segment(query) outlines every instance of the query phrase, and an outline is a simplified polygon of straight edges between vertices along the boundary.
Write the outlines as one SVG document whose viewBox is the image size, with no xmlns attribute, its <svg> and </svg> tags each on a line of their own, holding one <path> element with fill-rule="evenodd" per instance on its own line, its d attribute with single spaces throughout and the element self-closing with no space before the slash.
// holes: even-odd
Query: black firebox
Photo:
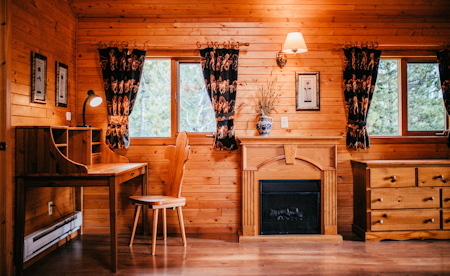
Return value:
<svg viewBox="0 0 450 276">
<path fill-rule="evenodd" d="M 260 223 L 261 235 L 292 234 L 320 234 L 320 209 L 320 180 L 260 180 L 260 186 L 261 200 L 260 204 L 261 208 L 261 213 Z"/>
</svg>

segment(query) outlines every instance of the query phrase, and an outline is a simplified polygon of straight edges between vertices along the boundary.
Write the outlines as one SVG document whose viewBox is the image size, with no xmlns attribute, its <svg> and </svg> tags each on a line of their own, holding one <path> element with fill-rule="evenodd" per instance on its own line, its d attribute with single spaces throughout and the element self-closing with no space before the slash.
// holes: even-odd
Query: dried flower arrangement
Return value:
<svg viewBox="0 0 450 276">
<path fill-rule="evenodd" d="M 276 80 L 267 80 L 267 82 L 262 84 L 255 84 L 256 92 L 253 98 L 257 115 L 264 116 L 268 116 L 272 111 L 276 112 L 275 108 L 275 104 L 278 97 L 278 93 L 281 89 L 281 85 L 277 85 Z"/>
</svg>

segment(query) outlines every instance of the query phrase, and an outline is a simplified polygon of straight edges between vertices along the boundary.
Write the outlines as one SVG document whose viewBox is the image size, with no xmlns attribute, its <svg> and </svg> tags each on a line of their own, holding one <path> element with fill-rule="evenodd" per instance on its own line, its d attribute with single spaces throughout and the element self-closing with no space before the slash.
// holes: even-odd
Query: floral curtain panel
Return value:
<svg viewBox="0 0 450 276">
<path fill-rule="evenodd" d="M 239 50 L 233 49 L 225 49 L 207 48 L 200 50 L 201 62 L 206 88 L 212 103 L 216 118 L 216 130 L 214 144 L 214 148 L 220 150 L 234 150 L 238 148 L 235 136 L 234 121 L 237 84 L 238 70 L 238 62 Z"/>
<path fill-rule="evenodd" d="M 108 119 L 108 125 L 106 133 L 106 142 L 110 148 L 115 148 L 124 149 L 128 148 L 130 144 L 128 126 L 128 117 L 132 112 L 136 96 L 139 88 L 146 52 L 145 50 L 140 50 L 134 49 L 130 55 L 128 49 L 121 49 L 113 47 L 103 49 L 99 49 L 105 94 L 107 103 Z"/>
<path fill-rule="evenodd" d="M 444 104 L 448 115 L 450 115 L 450 52 L 448 49 L 444 49 L 437 52 L 437 57 L 439 65 L 439 69 L 441 85 L 442 89 Z M 450 130 L 449 128 L 446 132 L 447 136 L 447 143 L 450 147 Z"/>
<path fill-rule="evenodd" d="M 347 132 L 346 143 L 348 148 L 355 149 L 366 149 L 370 147 L 370 143 L 368 134 L 366 130 L 367 117 L 376 82 L 378 68 L 381 51 L 372 49 L 352 47 L 348 49 L 343 49 L 344 53 L 344 70 L 343 74 L 344 80 L 344 95 L 348 112 Z"/>
</svg>

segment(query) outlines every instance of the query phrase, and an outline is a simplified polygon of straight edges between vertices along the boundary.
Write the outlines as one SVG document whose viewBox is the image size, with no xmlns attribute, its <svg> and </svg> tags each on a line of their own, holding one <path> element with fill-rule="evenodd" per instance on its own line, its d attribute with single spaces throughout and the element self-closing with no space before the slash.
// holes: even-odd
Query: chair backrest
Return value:
<svg viewBox="0 0 450 276">
<path fill-rule="evenodd" d="M 167 146 L 165 153 L 165 158 L 169 160 L 168 176 L 164 191 L 164 195 L 168 196 L 179 197 L 181 196 L 181 188 L 184 175 L 185 168 L 185 164 L 189 157 L 190 151 L 190 147 L 188 144 L 188 137 L 187 133 L 183 130 L 177 137 L 175 146 Z"/>
</svg>

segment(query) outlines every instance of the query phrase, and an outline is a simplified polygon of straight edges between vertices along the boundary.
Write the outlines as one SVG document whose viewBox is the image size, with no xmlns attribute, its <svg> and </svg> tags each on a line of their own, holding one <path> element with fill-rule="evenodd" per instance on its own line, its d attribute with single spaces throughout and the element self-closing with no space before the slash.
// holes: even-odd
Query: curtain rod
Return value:
<svg viewBox="0 0 450 276">
<path fill-rule="evenodd" d="M 91 44 L 92 46 L 96 46 L 99 48 L 115 47 L 119 48 L 123 48 L 143 46 L 146 49 L 151 46 L 165 47 L 164 45 L 156 44 L 151 45 L 150 41 L 146 41 L 143 43 L 136 43 L 136 41 L 131 43 L 128 41 L 111 41 L 107 42 L 99 41 L 100 42 Z M 251 44 L 248 42 L 243 42 L 225 41 L 221 44 L 216 41 L 207 41 L 204 45 L 208 48 L 219 48 L 221 45 L 225 48 L 229 48 L 238 49 L 243 46 L 248 46 Z M 201 48 L 203 46 L 198 40 L 196 44 L 197 48 Z M 171 45 L 170 47 L 180 50 L 179 46 L 183 45 Z"/>
<path fill-rule="evenodd" d="M 219 48 L 222 44 L 224 48 L 229 48 L 238 49 L 242 46 L 248 46 L 251 44 L 248 42 L 243 42 L 245 43 L 230 41 L 225 41 L 221 44 L 218 43 L 220 42 L 214 41 L 209 41 L 205 42 L 206 46 L 206 48 Z M 202 48 L 202 44 L 198 41 L 197 41 L 196 45 L 198 49 Z"/>
</svg>

